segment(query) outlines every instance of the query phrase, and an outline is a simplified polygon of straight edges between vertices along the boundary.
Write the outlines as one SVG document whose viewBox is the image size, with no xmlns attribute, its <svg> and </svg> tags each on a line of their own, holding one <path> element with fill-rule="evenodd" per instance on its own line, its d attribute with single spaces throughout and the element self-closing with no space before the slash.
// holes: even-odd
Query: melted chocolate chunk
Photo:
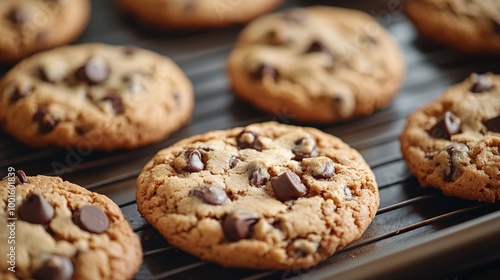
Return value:
<svg viewBox="0 0 500 280">
<path fill-rule="evenodd" d="M 109 67 L 105 59 L 98 57 L 92 57 L 82 66 L 76 71 L 76 78 L 81 81 L 83 81 L 91 85 L 99 84 L 105 81 L 109 76 Z"/>
<path fill-rule="evenodd" d="M 131 56 L 136 54 L 138 50 L 138 48 L 134 46 L 126 46 L 124 47 L 123 48 L 123 53 L 128 56 Z"/>
<path fill-rule="evenodd" d="M 73 215 L 73 219 L 74 223 L 84 230 L 93 233 L 97 233 L 97 234 L 105 232 L 109 226 L 109 219 L 107 215 L 99 208 L 95 206 L 91 205 L 87 205 L 82 207 L 75 211 Z"/>
<path fill-rule="evenodd" d="M 489 91 L 493 88 L 493 82 L 489 76 L 483 75 L 474 75 L 472 78 L 473 85 L 471 86 L 470 91 L 474 93 L 481 93 Z"/>
<path fill-rule="evenodd" d="M 26 197 L 19 209 L 19 214 L 21 219 L 30 223 L 37 224 L 45 224 L 49 223 L 52 219 L 54 215 L 54 209 L 50 203 L 46 201 L 42 195 L 37 193 L 33 193 Z"/>
<path fill-rule="evenodd" d="M 493 132 L 500 133 L 500 116 L 499 116 L 492 118 L 485 122 L 485 126 L 486 126 L 488 130 Z"/>
<path fill-rule="evenodd" d="M 38 280 L 71 280 L 73 276 L 74 270 L 73 265 L 70 259 L 66 257 L 62 256 L 52 256 L 50 259 L 43 263 L 43 265 L 34 272 L 34 278 Z"/>
<path fill-rule="evenodd" d="M 236 212 L 228 215 L 223 219 L 222 225 L 225 236 L 228 240 L 232 242 L 237 241 L 241 239 L 245 239 L 250 237 L 251 229 L 254 224 L 258 222 L 258 215 L 251 213 L 240 212 Z"/>
<path fill-rule="evenodd" d="M 237 144 L 240 149 L 245 149 L 249 148 L 254 149 L 258 151 L 262 151 L 263 148 L 259 138 L 258 134 L 251 131 L 247 131 L 243 130 L 237 137 Z"/>
<path fill-rule="evenodd" d="M 250 76 L 255 80 L 261 80 L 265 78 L 269 78 L 275 81 L 279 78 L 279 73 L 277 69 L 273 66 L 269 64 L 261 63 L 256 69 L 251 72 L 250 71 Z"/>
<path fill-rule="evenodd" d="M 307 193 L 307 189 L 305 185 L 303 185 L 301 181 L 299 176 L 294 173 L 290 171 L 286 171 L 286 172 L 272 179 L 271 182 L 272 187 L 275 194 L 278 199 L 283 202 L 291 199 L 295 199 L 305 195 Z"/>
<path fill-rule="evenodd" d="M 335 169 L 333 161 L 329 158 L 321 156 L 310 160 L 307 165 L 307 173 L 311 174 L 315 179 L 325 179 L 325 180 L 329 179 L 335 175 Z"/>
<path fill-rule="evenodd" d="M 204 203 L 214 205 L 223 205 L 228 199 L 228 197 L 225 191 L 218 187 L 212 185 L 206 184 L 207 185 L 203 185 L 199 186 L 193 190 L 193 195 L 201 199 Z"/>
<path fill-rule="evenodd" d="M 19 170 L 15 171 L 15 176 L 16 178 L 15 185 L 20 185 L 29 182 L 27 177 L 24 171 L 22 170 Z"/>
<path fill-rule="evenodd" d="M 37 123 L 39 127 L 38 129 L 40 134 L 45 134 L 53 130 L 55 127 L 59 122 L 58 118 L 57 120 L 53 115 L 51 115 L 46 107 L 40 107 L 33 116 L 32 120 Z"/>
<path fill-rule="evenodd" d="M 446 111 L 442 117 L 438 119 L 436 123 L 428 132 L 431 137 L 445 139 L 449 140 L 451 136 L 455 134 L 460 133 L 461 129 L 461 120 L 455 115 L 451 111 Z"/>
<path fill-rule="evenodd" d="M 192 172 L 198 172 L 204 169 L 206 167 L 205 166 L 202 160 L 202 156 L 199 150 L 195 149 L 189 149 L 184 152 L 185 161 L 185 165 L 182 169 L 183 171 Z"/>
<path fill-rule="evenodd" d="M 305 158 L 313 157 L 317 157 L 318 153 L 316 149 L 316 142 L 314 138 L 312 137 L 303 137 L 294 142 L 296 146 L 292 149 L 292 151 L 295 156 L 294 160 L 300 161 Z"/>
<path fill-rule="evenodd" d="M 236 156 L 231 156 L 229 160 L 229 166 L 231 169 L 235 167 L 236 167 L 237 164 L 241 162 L 241 159 Z"/>
<path fill-rule="evenodd" d="M 20 25 L 27 23 L 29 20 L 29 16 L 27 12 L 24 8 L 16 6 L 12 8 L 7 17 L 8 17 L 9 20 L 14 23 Z"/>
<path fill-rule="evenodd" d="M 270 177 L 266 167 L 260 162 L 258 161 L 254 161 L 248 164 L 248 178 L 252 186 L 259 187 L 263 186 L 266 184 Z"/>
<path fill-rule="evenodd" d="M 102 99 L 104 101 L 110 102 L 114 112 L 117 114 L 123 114 L 125 111 L 125 107 L 122 100 L 121 96 L 116 93 L 110 93 L 110 94 Z"/>
<path fill-rule="evenodd" d="M 447 152 L 448 156 L 449 172 L 444 174 L 445 175 L 444 180 L 447 182 L 452 182 L 459 178 L 462 174 L 460 167 L 460 162 L 467 156 L 468 148 L 465 144 L 461 143 L 453 143 L 443 149 Z"/>
</svg>

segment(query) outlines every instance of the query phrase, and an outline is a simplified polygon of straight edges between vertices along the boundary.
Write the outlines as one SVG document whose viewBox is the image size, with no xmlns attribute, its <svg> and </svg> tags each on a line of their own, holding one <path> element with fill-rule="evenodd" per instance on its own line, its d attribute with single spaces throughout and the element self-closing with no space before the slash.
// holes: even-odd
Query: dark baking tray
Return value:
<svg viewBox="0 0 500 280">
<path fill-rule="evenodd" d="M 119 205 L 133 228 L 140 235 L 144 251 L 144 261 L 136 279 L 199 279 L 283 279 L 294 277 L 301 279 L 331 278 L 340 279 L 491 279 L 500 277 L 500 204 L 476 203 L 442 196 L 438 191 L 420 188 L 417 181 L 411 175 L 402 159 L 399 149 L 398 136 L 410 112 L 440 94 L 443 89 L 466 78 L 472 72 L 500 72 L 499 59 L 490 57 L 465 57 L 419 38 L 414 29 L 401 11 L 402 0 L 329 1 L 288 1 L 282 8 L 320 4 L 361 9 L 373 15 L 395 36 L 403 50 L 408 69 L 404 85 L 399 95 L 386 110 L 379 111 L 372 116 L 339 124 L 316 126 L 321 130 L 336 135 L 361 152 L 376 174 L 380 190 L 381 206 L 372 224 L 360 239 L 314 268 L 292 271 L 257 271 L 226 268 L 202 261 L 169 245 L 138 213 L 135 202 L 135 179 L 142 167 L 158 150 L 186 137 L 216 129 L 223 129 L 261 121 L 272 120 L 293 124 L 293 117 L 279 111 L 271 115 L 260 112 L 232 96 L 225 73 L 226 58 L 241 27 L 239 26 L 213 30 L 183 32 L 175 31 L 157 33 L 140 25 L 118 11 L 111 0 L 94 0 L 91 20 L 87 29 L 77 43 L 94 42 L 138 46 L 151 49 L 170 57 L 180 65 L 193 82 L 196 94 L 196 105 L 191 123 L 161 143 L 134 150 L 103 153 L 80 154 L 74 149 L 29 150 L 5 134 L 0 134 L 0 166 L 1 174 L 6 173 L 9 166 L 24 170 L 29 174 L 59 175 L 66 179 L 108 196 Z"/>
</svg>

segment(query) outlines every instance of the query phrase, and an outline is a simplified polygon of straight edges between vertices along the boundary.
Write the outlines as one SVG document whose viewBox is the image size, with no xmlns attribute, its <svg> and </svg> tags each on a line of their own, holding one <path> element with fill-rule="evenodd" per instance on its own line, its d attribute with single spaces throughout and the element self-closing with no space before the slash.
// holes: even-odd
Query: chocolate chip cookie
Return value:
<svg viewBox="0 0 500 280">
<path fill-rule="evenodd" d="M 316 6 L 302 9 L 293 9 L 280 13 L 264 16 L 256 20 L 243 30 L 229 58 L 228 73 L 235 94 L 264 111 L 277 115 L 287 115 L 293 120 L 305 122 L 332 122 L 345 120 L 370 114 L 387 106 L 399 90 L 404 74 L 404 63 L 398 46 L 387 32 L 370 16 L 360 11 L 338 8 Z"/>
<path fill-rule="evenodd" d="M 3 243 L 0 247 L 0 279 L 58 279 L 62 280 L 79 279 L 131 279 L 138 270 L 142 260 L 142 250 L 138 236 L 133 232 L 120 210 L 109 198 L 89 191 L 81 187 L 56 177 L 39 176 L 33 177 L 26 176 L 21 170 L 11 173 L 0 182 L 0 239 Z"/>
<path fill-rule="evenodd" d="M 422 35 L 458 51 L 469 53 L 484 54 L 488 53 L 495 54 L 500 54 L 500 1 L 496 0 L 412 0 L 407 3 L 405 10 L 407 16 L 411 20 Z"/>
<path fill-rule="evenodd" d="M 132 0 L 116 0 L 117 4 L 125 11 L 131 14 L 142 23 L 147 23 L 154 26 L 166 28 L 198 28 L 219 27 L 247 22 L 260 15 L 273 9 L 281 4 L 284 0 L 182 0 L 144 0 L 140 1 Z"/>
<path fill-rule="evenodd" d="M 215 131 L 185 139 L 159 152 L 144 168 L 137 180 L 137 202 L 139 211 L 171 244 L 203 259 L 228 266 L 262 269 L 286 269 L 310 267 L 325 259 L 354 240 L 360 237 L 373 219 L 379 204 L 378 190 L 374 175 L 359 153 L 337 138 L 313 128 L 304 128 L 269 122 L 223 131 Z"/>
<path fill-rule="evenodd" d="M 0 3 L 0 63 L 11 63 L 38 51 L 66 44 L 77 38 L 85 28 L 89 18 L 90 12 L 90 0 L 2 0 Z"/>
<path fill-rule="evenodd" d="M 500 198 L 500 76 L 490 73 L 481 75 L 473 74 L 465 81 L 447 89 L 441 97 L 419 109 L 409 116 L 406 126 L 400 137 L 403 156 L 409 167 L 423 187 L 434 187 L 442 190 L 443 194 L 471 200 L 494 202 Z"/>
<path fill-rule="evenodd" d="M 182 72 L 170 59 L 150 51 L 130 46 L 113 46 L 101 44 L 86 44 L 58 48 L 35 55 L 16 65 L 0 82 L 0 121 L 5 131 L 29 146 L 39 148 L 50 146 L 64 147 L 68 146 L 83 149 L 111 150 L 123 148 L 133 148 L 162 140 L 188 122 L 190 118 L 194 101 L 191 83 Z"/>
</svg>

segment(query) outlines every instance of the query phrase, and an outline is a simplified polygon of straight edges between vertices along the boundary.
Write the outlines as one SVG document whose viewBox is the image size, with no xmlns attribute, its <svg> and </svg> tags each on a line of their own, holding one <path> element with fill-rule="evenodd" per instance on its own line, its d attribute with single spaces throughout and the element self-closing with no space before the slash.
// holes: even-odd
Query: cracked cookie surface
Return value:
<svg viewBox="0 0 500 280">
<path fill-rule="evenodd" d="M 481 75 L 473 74 L 463 82 L 448 88 L 442 96 L 412 113 L 408 118 L 407 123 L 400 137 L 402 155 L 406 162 L 423 187 L 431 186 L 442 190 L 443 194 L 471 200 L 493 202 L 500 199 L 500 76 L 490 73 Z"/>
<path fill-rule="evenodd" d="M 468 53 L 485 54 L 485 53 L 500 54 L 500 1 L 496 0 L 413 0 L 408 2 L 405 8 L 406 14 L 416 27 L 421 34 L 433 40 L 441 43 L 453 49 Z"/>
<path fill-rule="evenodd" d="M 43 50 L 66 44 L 77 38 L 85 28 L 90 14 L 90 0 L 2 0 L 0 3 L 0 63 L 11 63 L 31 54 Z"/>
<path fill-rule="evenodd" d="M 240 0 L 236 1 L 230 0 L 144 0 L 140 1 L 132 0 L 116 0 L 117 4 L 124 10 L 130 13 L 142 22 L 145 22 L 157 27 L 174 28 L 196 28 L 219 27 L 235 24 L 239 24 L 244 23 L 279 6 L 284 0 Z"/>
<path fill-rule="evenodd" d="M 4 178 L 0 183 L 0 239 L 4 245 L 0 246 L 0 278 L 8 280 L 23 279 L 59 279 L 63 280 L 78 279 L 132 279 L 142 262 L 142 250 L 138 236 L 133 232 L 118 206 L 108 198 L 56 177 L 38 176 L 29 177 L 16 170 L 16 175 Z M 15 273 L 8 270 L 10 246 L 15 246 Z M 7 243 L 13 231 L 15 235 L 15 243 Z M 8 227 L 12 222 L 16 225 L 13 229 Z M 14 221 L 6 218 L 14 218 Z"/>
<path fill-rule="evenodd" d="M 327 258 L 335 252 L 360 237 L 371 222 L 379 205 L 378 190 L 374 175 L 359 153 L 337 138 L 313 128 L 304 128 L 270 122 L 222 131 L 215 131 L 185 139 L 159 152 L 144 168 L 137 180 L 137 202 L 139 211 L 170 243 L 205 260 L 212 261 L 227 266 L 261 269 L 286 269 L 310 267 Z"/>
<path fill-rule="evenodd" d="M 51 146 L 65 147 L 69 146 L 82 149 L 111 150 L 123 148 L 133 148 L 160 141 L 190 121 L 194 100 L 191 83 L 177 66 L 169 59 L 154 52 L 129 46 L 115 46 L 100 44 L 85 44 L 59 48 L 34 55 L 18 64 L 6 74 L 0 83 L 0 122 L 3 126 L 4 130 L 28 146 L 39 148 Z"/>
<path fill-rule="evenodd" d="M 286 114 L 292 119 L 304 122 L 335 122 L 368 115 L 387 106 L 398 92 L 404 76 L 405 68 L 400 49 L 389 33 L 370 16 L 360 11 L 338 8 L 316 6 L 302 9 L 293 9 L 280 13 L 264 16 L 250 23 L 240 34 L 234 50 L 231 52 L 228 63 L 228 73 L 234 93 L 263 111 L 274 114 Z"/>
</svg>

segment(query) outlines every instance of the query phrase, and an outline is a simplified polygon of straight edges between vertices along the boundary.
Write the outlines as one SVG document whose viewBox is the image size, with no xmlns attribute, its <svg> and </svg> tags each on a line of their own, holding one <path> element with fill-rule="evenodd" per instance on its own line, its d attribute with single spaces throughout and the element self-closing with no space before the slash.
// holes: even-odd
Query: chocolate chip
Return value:
<svg viewBox="0 0 500 280">
<path fill-rule="evenodd" d="M 112 92 L 107 96 L 102 99 L 104 101 L 110 102 L 111 106 L 112 106 L 113 110 L 116 114 L 123 114 L 125 111 L 125 107 L 123 103 L 123 101 L 120 95 L 116 93 Z"/>
<path fill-rule="evenodd" d="M 461 120 L 455 115 L 451 111 L 446 111 L 443 116 L 438 119 L 436 123 L 428 132 L 431 137 L 445 139 L 450 139 L 451 135 L 455 134 L 460 133 L 461 128 Z"/>
<path fill-rule="evenodd" d="M 95 206 L 91 205 L 87 205 L 82 207 L 75 211 L 73 215 L 73 219 L 74 223 L 84 230 L 93 233 L 97 233 L 97 234 L 105 232 L 109 226 L 109 219 L 105 213 L 99 208 Z"/>
<path fill-rule="evenodd" d="M 241 149 L 245 149 L 249 148 L 254 149 L 258 151 L 262 151 L 263 148 L 259 138 L 259 135 L 257 133 L 250 131 L 243 130 L 242 132 L 238 134 L 237 139 L 236 137 L 238 147 Z"/>
<path fill-rule="evenodd" d="M 301 183 L 300 177 L 296 174 L 290 171 L 286 171 L 286 172 L 272 179 L 271 182 L 272 187 L 275 194 L 278 199 L 283 202 L 303 196 L 306 194 L 307 190 L 306 186 Z"/>
<path fill-rule="evenodd" d="M 224 219 L 222 225 L 224 233 L 227 239 L 232 242 L 237 241 L 241 239 L 245 239 L 250 237 L 251 228 L 258 220 L 258 216 L 254 214 L 250 213 L 241 212 L 238 212 L 227 215 Z"/>
<path fill-rule="evenodd" d="M 255 80 L 261 80 L 265 78 L 269 78 L 275 81 L 278 79 L 279 73 L 277 69 L 273 66 L 269 64 L 261 63 L 257 68 L 252 71 L 251 70 L 250 76 Z"/>
<path fill-rule="evenodd" d="M 11 103 L 14 103 L 21 99 L 26 97 L 27 96 L 33 91 L 33 87 L 30 85 L 29 85 L 21 87 L 22 86 L 14 86 L 14 90 L 12 94 L 10 99 Z"/>
<path fill-rule="evenodd" d="M 471 92 L 476 93 L 481 93 L 486 92 L 492 89 L 493 87 L 493 83 L 490 77 L 485 75 L 473 75 L 471 78 L 473 84 L 470 89 Z"/>
<path fill-rule="evenodd" d="M 13 23 L 21 25 L 27 23 L 29 20 L 29 16 L 26 10 L 21 7 L 17 7 L 17 6 L 12 8 L 7 17 Z"/>
<path fill-rule="evenodd" d="M 266 36 L 266 42 L 267 42 L 272 45 L 281 45 L 288 44 L 292 42 L 293 42 L 292 34 L 290 34 L 290 30 L 284 27 L 280 27 L 282 28 L 277 28 L 269 31 Z"/>
<path fill-rule="evenodd" d="M 40 107 L 33 116 L 33 121 L 37 123 L 38 127 L 39 133 L 44 134 L 48 133 L 48 132 L 52 131 L 59 122 L 58 118 L 57 120 L 53 115 L 51 115 L 46 107 Z"/>
<path fill-rule="evenodd" d="M 461 143 L 453 143 L 442 149 L 447 152 L 448 164 L 448 168 L 445 172 L 445 181 L 452 182 L 459 178 L 462 174 L 460 167 L 460 162 L 468 162 L 468 148 L 465 144 Z"/>
<path fill-rule="evenodd" d="M 35 271 L 33 277 L 38 280 L 68 280 L 72 279 L 74 271 L 73 265 L 70 259 L 66 257 L 62 256 L 52 256 L 50 259 L 43 263 L 43 265 Z"/>
<path fill-rule="evenodd" d="M 249 163 L 248 168 L 248 178 L 252 186 L 259 187 L 264 186 L 268 180 L 269 180 L 270 176 L 267 170 L 267 169 L 262 161 L 253 161 Z"/>
<path fill-rule="evenodd" d="M 184 152 L 185 161 L 185 165 L 182 169 L 183 171 L 192 172 L 198 172 L 204 169 L 206 167 L 205 166 L 202 160 L 202 156 L 199 150 L 195 149 L 189 149 Z"/>
<path fill-rule="evenodd" d="M 356 100 L 354 94 L 353 94 L 349 91 L 338 91 L 340 92 L 336 92 L 332 98 L 332 105 L 335 116 L 340 117 L 338 118 L 345 119 L 350 117 L 355 113 L 356 107 Z"/>
<path fill-rule="evenodd" d="M 335 173 L 335 169 L 333 161 L 330 158 L 321 156 L 322 157 L 317 157 L 312 159 L 308 161 L 307 166 L 306 172 L 310 174 L 316 179 L 330 179 Z"/>
<path fill-rule="evenodd" d="M 109 76 L 109 68 L 106 60 L 100 57 L 92 57 L 82 66 L 76 71 L 76 78 L 81 81 L 85 82 L 92 85 L 98 84 L 106 80 Z"/>
<path fill-rule="evenodd" d="M 37 224 L 45 224 L 49 223 L 52 219 L 54 215 L 54 209 L 50 203 L 46 201 L 42 195 L 37 193 L 32 193 L 24 200 L 19 210 L 19 214 L 21 219 L 30 223 Z"/>
<path fill-rule="evenodd" d="M 205 203 L 213 205 L 220 205 L 224 204 L 227 200 L 228 198 L 226 192 L 220 188 L 212 185 L 206 184 L 207 185 L 203 185 L 199 186 L 193 190 L 193 195 L 199 198 Z"/>
<path fill-rule="evenodd" d="M 305 52 L 306 54 L 311 53 L 319 52 L 331 55 L 331 53 L 325 45 L 319 41 L 313 41 L 306 51 Z"/>
<path fill-rule="evenodd" d="M 235 167 L 237 164 L 241 162 L 241 159 L 236 156 L 234 156 L 234 155 L 230 157 L 229 162 L 229 166 L 231 169 Z"/>
<path fill-rule="evenodd" d="M 173 96 L 175 105 L 177 109 L 181 108 L 182 102 L 181 104 L 182 99 L 180 94 L 178 93 L 174 93 Z"/>
<path fill-rule="evenodd" d="M 292 150 L 295 156 L 294 160 L 300 161 L 305 158 L 314 157 L 318 155 L 318 153 L 316 149 L 316 143 L 315 139 L 311 136 L 312 137 L 304 137 L 299 139 L 295 141 L 295 145 L 296 145 Z"/>
<path fill-rule="evenodd" d="M 27 177 L 24 171 L 22 170 L 18 170 L 14 172 L 16 173 L 15 174 L 16 180 L 15 185 L 20 185 L 29 182 Z"/>
<path fill-rule="evenodd" d="M 485 126 L 487 127 L 489 131 L 500 133 L 500 116 L 499 116 L 492 118 L 485 122 Z"/>
<path fill-rule="evenodd" d="M 84 127 L 75 127 L 75 130 L 78 135 L 82 136 L 88 133 L 89 131 L 90 130 Z"/>
</svg>

